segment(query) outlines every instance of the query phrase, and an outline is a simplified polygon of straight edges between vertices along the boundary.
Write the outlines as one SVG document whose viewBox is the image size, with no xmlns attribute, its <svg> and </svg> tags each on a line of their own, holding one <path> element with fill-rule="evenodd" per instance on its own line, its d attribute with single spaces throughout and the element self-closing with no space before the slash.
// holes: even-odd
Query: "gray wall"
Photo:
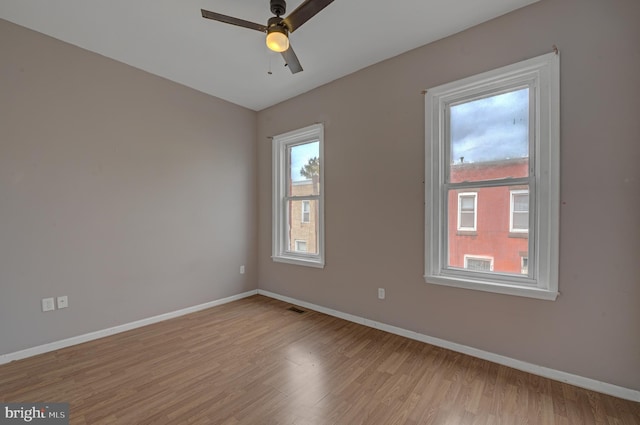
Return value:
<svg viewBox="0 0 640 425">
<path fill-rule="evenodd" d="M 0 354 L 11 352 L 215 300 L 257 288 L 256 233 L 256 113 L 17 26 L 0 19 Z M 69 309 L 43 313 L 40 308 L 40 298 L 69 295 Z M 246 264 L 247 274 L 239 275 L 239 265 Z"/>
<path fill-rule="evenodd" d="M 640 118 L 640 1 L 546 0 L 368 68 L 258 113 L 259 189 L 259 288 L 498 354 L 640 391 L 640 275 L 637 270 L 640 251 Z M 425 284 L 422 277 L 424 264 L 424 100 L 420 90 L 552 51 L 553 43 L 561 49 L 561 171 L 560 298 L 553 302 Z M 266 137 L 320 121 L 325 122 L 326 267 L 322 270 L 271 262 L 271 145 Z M 387 300 L 377 300 L 377 287 L 386 287 Z"/>
</svg>

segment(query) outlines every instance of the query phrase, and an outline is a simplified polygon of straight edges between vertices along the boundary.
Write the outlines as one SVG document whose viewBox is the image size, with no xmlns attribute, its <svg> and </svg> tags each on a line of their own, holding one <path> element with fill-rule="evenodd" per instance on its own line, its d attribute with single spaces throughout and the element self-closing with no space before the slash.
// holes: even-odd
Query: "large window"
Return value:
<svg viewBox="0 0 640 425">
<path fill-rule="evenodd" d="M 559 181 L 559 55 L 552 53 L 426 90 L 426 237 L 425 280 L 431 283 L 546 299 L 557 298 Z"/>
<path fill-rule="evenodd" d="M 324 267 L 324 228 L 323 199 L 323 124 L 317 124 L 273 137 L 273 217 L 272 232 L 273 242 L 272 257 L 274 261 L 317 267 Z"/>
</svg>

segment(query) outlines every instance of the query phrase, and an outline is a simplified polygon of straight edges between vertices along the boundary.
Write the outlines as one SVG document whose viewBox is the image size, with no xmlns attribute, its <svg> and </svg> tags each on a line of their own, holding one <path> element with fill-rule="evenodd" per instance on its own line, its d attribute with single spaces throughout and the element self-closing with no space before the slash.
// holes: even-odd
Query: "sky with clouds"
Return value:
<svg viewBox="0 0 640 425">
<path fill-rule="evenodd" d="M 476 100 L 450 107 L 451 145 L 451 163 L 461 163 L 460 157 L 464 157 L 464 162 L 481 162 L 512 158 L 522 158 L 528 156 L 528 143 L 529 121 L 528 107 L 529 99 L 528 87 L 514 91 Z"/>
</svg>

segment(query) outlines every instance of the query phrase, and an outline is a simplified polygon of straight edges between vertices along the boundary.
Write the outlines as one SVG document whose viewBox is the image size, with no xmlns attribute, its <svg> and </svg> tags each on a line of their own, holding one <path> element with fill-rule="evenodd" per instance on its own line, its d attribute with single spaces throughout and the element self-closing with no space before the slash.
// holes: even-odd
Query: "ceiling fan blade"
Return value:
<svg viewBox="0 0 640 425">
<path fill-rule="evenodd" d="M 332 0 L 306 0 L 297 8 L 283 20 L 288 29 L 292 33 L 294 31 L 327 6 L 334 1 Z"/>
<path fill-rule="evenodd" d="M 201 9 L 202 17 L 207 19 L 211 19 L 217 21 L 230 24 L 263 32 L 267 32 L 267 27 L 263 25 L 256 23 L 233 17 L 213 12 L 207 10 Z"/>
<path fill-rule="evenodd" d="M 292 74 L 294 74 L 303 71 L 303 69 L 293 49 L 290 44 L 288 49 L 281 54 L 285 61 L 286 65 L 290 70 Z"/>
</svg>

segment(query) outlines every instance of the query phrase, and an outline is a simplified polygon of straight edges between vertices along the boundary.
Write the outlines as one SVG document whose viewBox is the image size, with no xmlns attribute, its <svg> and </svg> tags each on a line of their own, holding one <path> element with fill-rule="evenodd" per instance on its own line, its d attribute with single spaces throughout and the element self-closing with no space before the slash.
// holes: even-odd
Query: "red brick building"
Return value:
<svg viewBox="0 0 640 425">
<path fill-rule="evenodd" d="M 528 270 L 528 249 L 529 205 L 528 186 L 510 186 L 486 187 L 450 191 L 448 202 L 448 238 L 449 266 L 470 269 L 508 273 L 526 274 Z M 487 180 L 509 177 L 522 177 L 527 175 L 528 159 L 522 158 L 478 163 L 460 163 L 451 165 L 451 182 Z"/>
</svg>

